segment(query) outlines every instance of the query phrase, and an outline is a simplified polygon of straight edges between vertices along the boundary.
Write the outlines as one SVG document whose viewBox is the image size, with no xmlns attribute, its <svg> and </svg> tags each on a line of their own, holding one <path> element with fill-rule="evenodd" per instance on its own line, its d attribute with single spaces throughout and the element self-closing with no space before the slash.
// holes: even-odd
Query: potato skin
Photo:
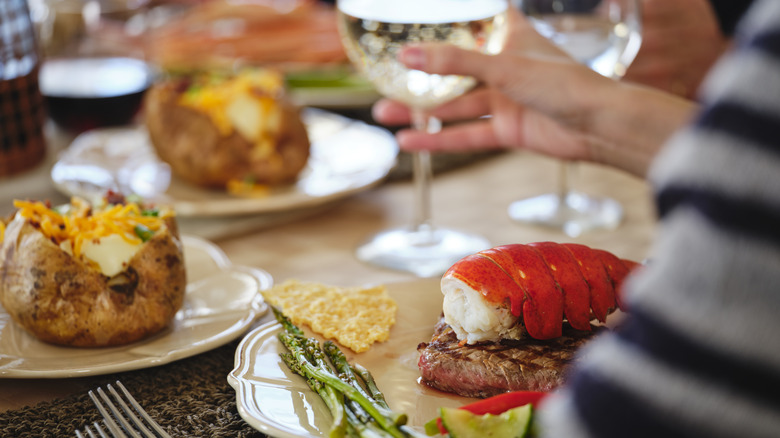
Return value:
<svg viewBox="0 0 780 438">
<path fill-rule="evenodd" d="M 42 341 L 61 345 L 81 347 L 98 347 L 124 345 L 147 337 L 168 326 L 183 303 L 186 287 L 186 277 L 182 245 L 173 219 L 165 220 L 168 227 L 164 227 L 142 246 L 129 262 L 126 270 L 109 279 L 97 269 L 83 263 L 62 250 L 26 220 L 17 219 L 11 222 L 6 231 L 0 256 L 0 302 L 15 322 Z M 130 280 L 118 285 L 121 279 Z"/>
<path fill-rule="evenodd" d="M 280 133 L 276 143 L 277 159 L 253 156 L 253 144 L 235 131 L 227 136 L 223 136 L 207 115 L 176 103 L 180 95 L 176 82 L 161 82 L 153 86 L 145 95 L 144 104 L 145 123 L 149 133 L 151 142 L 160 158 L 171 166 L 172 172 L 178 177 L 195 185 L 211 188 L 224 188 L 229 180 L 250 180 L 264 184 L 281 184 L 293 182 L 306 164 L 309 156 L 310 144 L 307 131 L 300 117 L 299 110 L 284 100 L 280 101 L 282 112 Z"/>
</svg>

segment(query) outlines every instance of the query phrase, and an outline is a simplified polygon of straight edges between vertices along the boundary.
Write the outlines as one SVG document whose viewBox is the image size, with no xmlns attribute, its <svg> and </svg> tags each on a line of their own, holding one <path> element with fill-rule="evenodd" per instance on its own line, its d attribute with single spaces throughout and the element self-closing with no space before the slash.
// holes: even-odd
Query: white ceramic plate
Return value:
<svg viewBox="0 0 780 438">
<path fill-rule="evenodd" d="M 303 116 L 311 141 L 311 151 L 309 161 L 295 184 L 273 188 L 268 196 L 251 198 L 232 196 L 223 191 L 202 189 L 171 176 L 170 167 L 158 159 L 151 145 L 145 128 L 139 126 L 99 129 L 81 134 L 63 153 L 52 169 L 51 177 L 56 189 L 69 196 L 76 195 L 91 199 L 101 196 L 109 189 L 126 193 L 137 193 L 148 199 L 171 203 L 179 216 L 217 216 L 285 211 L 324 204 L 370 188 L 382 180 L 395 165 L 399 148 L 392 134 L 387 130 L 321 110 L 304 109 Z"/>
<path fill-rule="evenodd" d="M 326 437 L 332 423 L 330 413 L 318 395 L 311 390 L 300 376 L 293 374 L 281 360 L 278 353 L 286 351 L 276 337 L 282 326 L 275 322 L 270 322 L 255 329 L 244 338 L 236 351 L 235 368 L 228 376 L 228 381 L 237 393 L 238 412 L 251 426 L 268 435 L 281 438 L 292 437 Z M 418 382 L 420 376 L 417 366 L 418 354 L 416 348 L 419 343 L 430 341 L 434 326 L 441 312 L 442 297 L 437 279 L 387 285 L 388 290 L 399 306 L 396 323 L 393 327 L 388 341 L 373 345 L 367 353 L 355 354 L 341 346 L 350 362 L 357 362 L 370 370 L 393 411 L 406 413 L 409 417 L 409 425 L 422 432 L 424 423 L 437 416 L 440 406 L 457 407 L 473 400 L 437 391 Z"/>
<path fill-rule="evenodd" d="M 105 348 L 69 348 L 42 343 L 14 323 L 4 309 L 0 306 L 0 378 L 57 378 L 78 377 L 126 371 L 161 365 L 216 348 L 242 335 L 256 319 L 266 312 L 268 307 L 259 291 L 272 285 L 271 275 L 262 270 L 232 265 L 224 253 L 216 246 L 199 238 L 184 236 L 183 241 L 188 280 L 187 294 L 182 308 L 177 314 L 171 327 L 153 337 L 125 346 Z"/>
</svg>

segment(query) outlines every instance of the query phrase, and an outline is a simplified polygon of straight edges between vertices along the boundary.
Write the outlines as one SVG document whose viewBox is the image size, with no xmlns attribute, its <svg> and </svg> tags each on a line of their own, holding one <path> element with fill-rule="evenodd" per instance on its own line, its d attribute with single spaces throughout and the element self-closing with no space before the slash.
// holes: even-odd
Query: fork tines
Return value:
<svg viewBox="0 0 780 438">
<path fill-rule="evenodd" d="M 90 426 L 85 426 L 84 431 L 76 430 L 75 433 L 78 438 L 95 438 L 99 437 L 104 438 L 108 438 L 104 431 L 98 422 L 94 422 L 92 426 L 93 426 L 95 430 L 94 433 Z"/>
<path fill-rule="evenodd" d="M 171 438 L 168 434 L 149 416 L 120 382 L 116 381 L 116 385 L 121 391 L 125 398 L 110 384 L 106 385 L 107 391 L 113 396 L 114 402 L 102 388 L 98 388 L 94 391 L 90 390 L 88 394 L 103 417 L 105 426 L 113 437 L 131 437 L 135 438 L 150 437 L 156 437 Z M 108 437 L 97 422 L 93 424 L 96 434 L 87 425 L 83 434 L 79 431 L 75 431 L 78 438 L 87 438 Z"/>
</svg>

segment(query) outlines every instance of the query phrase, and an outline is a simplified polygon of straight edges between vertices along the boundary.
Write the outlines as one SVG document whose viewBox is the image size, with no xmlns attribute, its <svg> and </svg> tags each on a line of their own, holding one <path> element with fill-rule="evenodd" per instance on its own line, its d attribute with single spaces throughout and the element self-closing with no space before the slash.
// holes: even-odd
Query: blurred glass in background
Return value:
<svg viewBox="0 0 780 438">
<path fill-rule="evenodd" d="M 50 118 L 66 131 L 77 133 L 100 127 L 130 124 L 139 111 L 144 93 L 153 82 L 154 70 L 147 61 L 146 36 L 146 15 L 148 0 L 29 0 L 32 16 L 37 28 L 43 59 L 40 75 L 40 87 L 47 104 Z"/>
</svg>

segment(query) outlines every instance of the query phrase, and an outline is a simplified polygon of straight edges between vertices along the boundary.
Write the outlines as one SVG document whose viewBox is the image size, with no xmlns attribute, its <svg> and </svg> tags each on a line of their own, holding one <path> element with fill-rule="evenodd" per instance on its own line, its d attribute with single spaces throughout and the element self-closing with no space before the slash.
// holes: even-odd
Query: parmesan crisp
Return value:
<svg viewBox="0 0 780 438">
<path fill-rule="evenodd" d="M 382 342 L 388 339 L 390 329 L 395 322 L 397 304 L 388 294 L 384 286 L 343 288 L 310 282 L 300 282 L 296 280 L 288 280 L 261 293 L 268 303 L 278 308 L 297 326 L 307 325 L 315 332 L 329 339 L 334 339 L 339 343 L 357 353 L 367 351 L 373 342 Z"/>
</svg>

